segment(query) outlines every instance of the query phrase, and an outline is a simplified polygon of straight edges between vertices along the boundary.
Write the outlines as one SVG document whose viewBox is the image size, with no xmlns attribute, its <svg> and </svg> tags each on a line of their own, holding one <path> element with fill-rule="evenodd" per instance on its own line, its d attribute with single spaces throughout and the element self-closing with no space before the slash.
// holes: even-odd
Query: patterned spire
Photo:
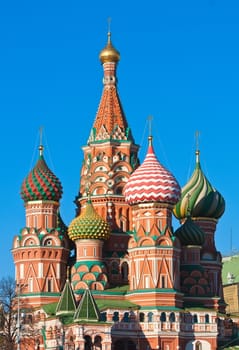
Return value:
<svg viewBox="0 0 239 350">
<path fill-rule="evenodd" d="M 119 97 L 116 86 L 117 84 L 116 69 L 117 63 L 120 58 L 120 54 L 113 46 L 111 40 L 111 33 L 108 33 L 108 41 L 106 47 L 100 52 L 100 59 L 103 65 L 104 73 L 104 80 L 103 78 L 104 87 L 101 99 L 91 133 L 88 141 L 89 143 L 97 141 L 108 140 L 133 140 Z"/>
<path fill-rule="evenodd" d="M 124 193 L 126 202 L 131 205 L 136 204 L 143 202 L 150 202 L 154 201 L 172 204 L 175 204 L 180 198 L 180 187 L 177 181 L 174 177 L 165 167 L 161 165 L 156 156 L 152 144 L 152 138 L 150 135 L 149 140 L 149 145 L 147 154 L 145 159 L 141 166 L 137 168 L 133 174 L 130 177 L 127 183 L 124 188 Z"/>
</svg>

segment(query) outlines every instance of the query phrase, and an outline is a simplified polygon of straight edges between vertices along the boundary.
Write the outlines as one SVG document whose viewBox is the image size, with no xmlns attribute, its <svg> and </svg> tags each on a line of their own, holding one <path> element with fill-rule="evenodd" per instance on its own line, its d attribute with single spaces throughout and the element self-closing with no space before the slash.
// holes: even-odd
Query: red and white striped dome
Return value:
<svg viewBox="0 0 239 350">
<path fill-rule="evenodd" d="M 124 194 L 126 202 L 131 205 L 140 203 L 145 202 L 159 202 L 168 203 L 173 205 L 177 203 L 180 199 L 181 191 L 179 184 L 175 178 L 166 168 L 161 165 L 156 156 L 152 144 L 152 137 L 149 137 L 149 146 L 147 154 L 145 159 L 141 166 L 137 168 L 134 172 L 130 177 L 127 183 L 124 188 Z"/>
</svg>

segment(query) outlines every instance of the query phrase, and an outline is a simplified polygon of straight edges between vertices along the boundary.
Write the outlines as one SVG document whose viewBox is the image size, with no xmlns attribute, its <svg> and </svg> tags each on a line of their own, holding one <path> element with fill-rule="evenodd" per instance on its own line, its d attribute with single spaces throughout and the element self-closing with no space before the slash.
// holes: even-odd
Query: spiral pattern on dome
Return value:
<svg viewBox="0 0 239 350">
<path fill-rule="evenodd" d="M 213 187 L 202 172 L 199 160 L 199 154 L 198 150 L 196 154 L 197 156 L 196 167 L 191 178 L 187 184 L 182 188 L 182 194 L 181 199 L 175 206 L 173 212 L 176 218 L 181 219 L 185 218 L 189 210 L 191 217 L 204 217 L 213 218 L 217 219 L 221 217 L 224 212 L 225 208 L 225 203 L 224 199 L 220 193 Z"/>
<path fill-rule="evenodd" d="M 174 232 L 174 236 L 176 236 L 180 241 L 183 246 L 194 245 L 202 246 L 205 240 L 205 235 L 202 229 L 197 225 L 196 225 L 190 217 L 188 217 L 182 226 L 181 226 Z"/>
<path fill-rule="evenodd" d="M 109 238 L 111 231 L 110 226 L 95 210 L 91 202 L 92 201 L 88 201 L 84 210 L 82 214 L 75 218 L 70 224 L 68 228 L 68 234 L 71 240 L 84 239 L 95 239 L 106 240 Z"/>
<path fill-rule="evenodd" d="M 171 204 L 177 203 L 180 198 L 181 190 L 179 185 L 177 181 L 173 175 L 164 167 L 160 163 L 157 158 L 154 152 L 152 144 L 151 143 L 152 139 L 150 136 L 149 141 L 150 141 L 148 151 L 145 159 L 141 166 L 140 166 L 133 172 L 124 188 L 125 199 L 128 204 L 132 205 L 144 202 L 161 202 Z"/>
<path fill-rule="evenodd" d="M 55 175 L 48 167 L 44 159 L 43 155 L 40 156 L 35 166 L 29 174 L 24 180 L 22 184 L 20 193 L 22 198 L 25 202 L 37 200 L 46 200 L 59 201 L 62 196 L 62 186 L 60 181 Z"/>
</svg>

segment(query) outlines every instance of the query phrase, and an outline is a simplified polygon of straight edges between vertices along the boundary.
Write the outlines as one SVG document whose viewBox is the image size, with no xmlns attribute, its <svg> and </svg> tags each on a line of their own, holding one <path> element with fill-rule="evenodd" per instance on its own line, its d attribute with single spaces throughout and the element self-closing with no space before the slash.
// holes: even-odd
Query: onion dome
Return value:
<svg viewBox="0 0 239 350">
<path fill-rule="evenodd" d="M 40 156 L 35 166 L 29 174 L 24 180 L 21 187 L 21 197 L 25 202 L 38 200 L 42 200 L 59 201 L 62 196 L 62 186 L 60 181 L 55 175 L 48 167 L 44 159 L 43 154 L 43 146 L 39 147 L 40 152 Z"/>
<path fill-rule="evenodd" d="M 161 165 L 156 156 L 152 144 L 152 138 L 150 135 L 149 140 L 149 146 L 147 154 L 145 159 L 141 166 L 140 166 L 133 172 L 124 188 L 125 199 L 128 204 L 132 205 L 144 202 L 153 202 L 151 201 L 167 203 L 174 205 L 180 199 L 180 195 L 181 191 L 178 183 L 174 176 L 163 166 Z"/>
<path fill-rule="evenodd" d="M 176 217 L 180 220 L 186 218 L 188 209 L 190 212 L 192 217 L 204 217 L 213 218 L 217 219 L 221 217 L 224 212 L 225 208 L 225 203 L 224 199 L 220 193 L 213 187 L 202 172 L 199 157 L 200 152 L 197 149 L 196 154 L 196 166 L 192 176 L 189 181 L 182 189 L 182 194 L 181 199 L 174 208 L 173 212 Z"/>
<path fill-rule="evenodd" d="M 80 239 L 95 239 L 106 240 L 109 238 L 111 230 L 109 225 L 95 210 L 90 200 L 89 199 L 83 212 L 71 222 L 68 228 L 68 234 L 70 238 L 74 241 Z"/>
<path fill-rule="evenodd" d="M 183 246 L 193 245 L 202 246 L 205 240 L 205 235 L 202 229 L 195 223 L 193 221 L 190 217 L 187 217 L 187 219 L 182 226 L 181 226 L 174 232 L 174 236 L 176 236 L 180 241 Z"/>
<path fill-rule="evenodd" d="M 120 54 L 113 46 L 111 40 L 111 34 L 112 33 L 108 32 L 108 41 L 106 46 L 100 53 L 99 57 L 102 64 L 109 62 L 113 62 L 117 63 L 120 59 Z"/>
</svg>

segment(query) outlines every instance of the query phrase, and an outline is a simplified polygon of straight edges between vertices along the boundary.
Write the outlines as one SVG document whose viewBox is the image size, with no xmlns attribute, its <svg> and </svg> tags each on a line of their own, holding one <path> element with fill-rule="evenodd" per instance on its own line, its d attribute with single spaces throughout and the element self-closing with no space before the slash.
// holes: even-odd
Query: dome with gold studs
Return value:
<svg viewBox="0 0 239 350">
<path fill-rule="evenodd" d="M 102 64 L 109 62 L 113 62 L 117 63 L 120 59 L 120 54 L 113 46 L 111 40 L 111 34 L 109 31 L 108 36 L 108 41 L 106 46 L 100 53 L 99 57 Z"/>
<path fill-rule="evenodd" d="M 92 204 L 91 200 L 88 200 L 85 208 L 83 212 L 71 222 L 68 228 L 68 234 L 70 239 L 74 241 L 80 239 L 95 239 L 106 240 L 109 238 L 111 230 L 109 225 L 95 210 Z"/>
</svg>

